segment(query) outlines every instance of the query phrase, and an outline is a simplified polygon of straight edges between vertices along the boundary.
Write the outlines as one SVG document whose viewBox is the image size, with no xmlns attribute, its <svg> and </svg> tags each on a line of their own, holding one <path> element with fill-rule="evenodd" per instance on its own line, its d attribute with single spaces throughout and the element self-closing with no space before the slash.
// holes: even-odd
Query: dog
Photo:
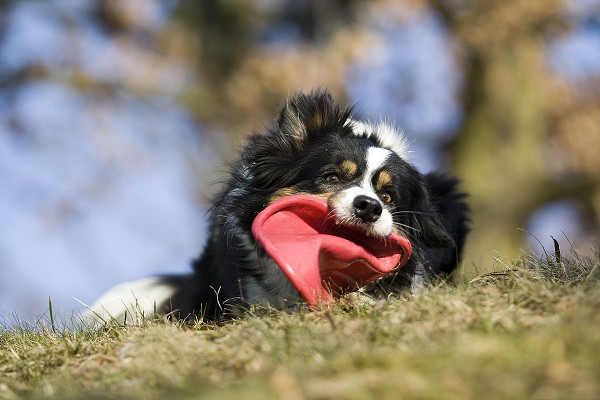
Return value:
<svg viewBox="0 0 600 400">
<path fill-rule="evenodd" d="M 439 173 L 421 174 L 409 161 L 408 140 L 388 122 L 363 122 L 353 114 L 353 108 L 338 105 L 328 91 L 319 89 L 306 94 L 298 92 L 286 101 L 272 125 L 264 133 L 251 135 L 210 210 L 209 237 L 200 256 L 194 262 L 191 274 L 158 276 L 120 285 L 108 291 L 87 312 L 96 319 L 126 321 L 128 313 L 130 321 L 141 315 L 164 314 L 184 319 L 197 318 L 207 321 L 220 321 L 236 317 L 255 306 L 264 306 L 287 311 L 294 311 L 304 301 L 297 289 L 252 234 L 252 224 L 259 213 L 279 199 L 296 194 L 315 196 L 326 200 L 331 214 L 341 223 L 362 231 L 368 236 L 384 238 L 394 232 L 408 238 L 412 247 L 412 253 L 405 266 L 359 289 L 367 295 L 380 296 L 407 291 L 417 292 L 433 279 L 448 277 L 457 267 L 468 231 L 469 208 L 455 178 Z"/>
</svg>

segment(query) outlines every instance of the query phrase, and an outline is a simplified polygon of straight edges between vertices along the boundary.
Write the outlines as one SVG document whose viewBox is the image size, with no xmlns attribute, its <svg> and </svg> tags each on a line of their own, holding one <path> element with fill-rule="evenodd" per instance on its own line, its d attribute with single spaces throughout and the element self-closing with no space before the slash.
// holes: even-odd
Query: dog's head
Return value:
<svg viewBox="0 0 600 400">
<path fill-rule="evenodd" d="M 340 222 L 360 229 L 372 236 L 385 237 L 394 232 L 404 235 L 412 241 L 428 247 L 444 247 L 452 245 L 452 240 L 440 222 L 430 200 L 421 174 L 407 161 L 408 147 L 404 136 L 387 123 L 365 123 L 353 118 L 351 108 L 343 108 L 335 104 L 329 92 L 317 91 L 309 94 L 296 94 L 283 106 L 275 123 L 266 135 L 253 136 L 243 160 L 244 178 L 252 189 L 267 195 L 267 202 L 272 202 L 284 196 L 301 193 L 317 196 L 327 200 L 330 208 Z"/>
</svg>

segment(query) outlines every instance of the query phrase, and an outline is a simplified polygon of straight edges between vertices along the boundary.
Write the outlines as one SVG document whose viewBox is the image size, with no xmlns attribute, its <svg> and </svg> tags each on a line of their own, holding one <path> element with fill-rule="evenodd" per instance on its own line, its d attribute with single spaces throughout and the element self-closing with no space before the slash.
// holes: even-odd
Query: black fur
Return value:
<svg viewBox="0 0 600 400">
<path fill-rule="evenodd" d="M 335 104 L 330 94 L 324 91 L 316 91 L 309 94 L 296 94 L 283 106 L 276 120 L 266 133 L 251 136 L 212 207 L 210 218 L 210 234 L 202 255 L 193 263 L 194 271 L 192 275 L 167 277 L 163 279 L 179 288 L 165 308 L 178 310 L 178 316 L 199 315 L 207 319 L 221 319 L 236 315 L 242 310 L 257 302 L 283 309 L 292 309 L 300 299 L 288 280 L 254 240 L 251 233 L 251 225 L 257 214 L 269 204 L 278 190 L 286 189 L 293 193 L 334 193 L 357 183 L 336 168 L 342 160 L 353 159 L 360 170 L 365 169 L 365 155 L 369 148 L 375 146 L 384 147 L 384 140 L 375 134 L 370 136 L 357 134 L 351 119 L 352 110 Z M 456 269 L 467 232 L 468 207 L 464 201 L 464 195 L 457 190 L 457 180 L 438 174 L 423 175 L 395 152 L 386 162 L 386 166 L 394 181 L 394 186 L 386 189 L 395 201 L 388 207 L 394 221 L 409 238 L 413 246 L 413 256 L 398 274 L 384 278 L 370 289 L 374 293 L 411 287 L 417 279 L 447 275 Z M 325 178 L 332 172 L 337 175 L 339 182 L 333 184 Z"/>
</svg>

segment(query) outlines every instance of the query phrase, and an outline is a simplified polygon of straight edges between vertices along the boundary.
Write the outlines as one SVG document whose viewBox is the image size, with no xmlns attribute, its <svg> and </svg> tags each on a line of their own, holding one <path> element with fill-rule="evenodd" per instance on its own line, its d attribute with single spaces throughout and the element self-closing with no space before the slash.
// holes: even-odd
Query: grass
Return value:
<svg viewBox="0 0 600 400">
<path fill-rule="evenodd" d="M 521 398 L 548 399 L 600 398 L 600 257 L 563 259 L 554 254 L 542 260 L 530 257 L 506 265 L 503 271 L 477 276 L 462 283 L 438 283 L 417 296 L 374 301 L 357 294 L 347 296 L 331 308 L 305 311 L 292 315 L 274 312 L 215 326 L 199 323 L 193 326 L 167 321 L 146 321 L 140 326 L 119 326 L 111 323 L 99 330 L 84 328 L 69 330 L 58 327 L 53 319 L 34 327 L 17 327 L 0 333 L 0 399 L 23 398 L 95 399 L 114 398 L 184 399 L 188 398 L 257 399 L 273 398 L 300 399 L 428 398 L 433 399 Z"/>
</svg>

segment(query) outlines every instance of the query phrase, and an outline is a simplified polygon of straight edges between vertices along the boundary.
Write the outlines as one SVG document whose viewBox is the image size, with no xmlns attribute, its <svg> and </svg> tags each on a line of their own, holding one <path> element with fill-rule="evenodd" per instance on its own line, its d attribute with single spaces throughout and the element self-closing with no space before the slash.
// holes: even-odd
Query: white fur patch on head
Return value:
<svg viewBox="0 0 600 400">
<path fill-rule="evenodd" d="M 348 119 L 347 123 L 352 129 L 355 136 L 369 138 L 373 137 L 382 147 L 390 150 L 397 154 L 402 159 L 408 160 L 410 152 L 407 139 L 402 132 L 394 128 L 390 123 L 383 121 L 376 123 L 364 122 L 352 119 Z"/>
<path fill-rule="evenodd" d="M 373 187 L 371 183 L 373 179 L 374 174 L 382 167 L 391 153 L 391 151 L 387 149 L 379 147 L 370 147 L 367 152 L 366 159 L 367 164 L 365 172 L 363 178 L 362 187 L 369 190 L 374 191 Z"/>
</svg>

